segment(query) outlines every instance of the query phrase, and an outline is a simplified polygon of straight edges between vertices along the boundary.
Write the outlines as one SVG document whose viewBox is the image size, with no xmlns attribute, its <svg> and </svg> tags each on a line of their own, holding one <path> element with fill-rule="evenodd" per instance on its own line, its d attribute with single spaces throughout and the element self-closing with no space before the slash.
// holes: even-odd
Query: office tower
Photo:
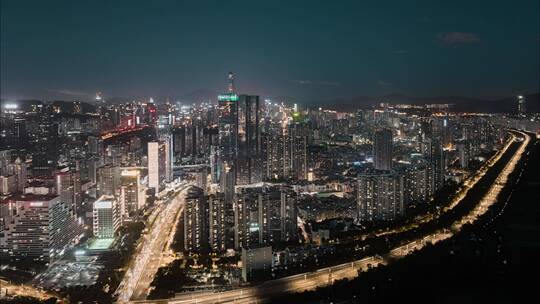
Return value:
<svg viewBox="0 0 540 304">
<path fill-rule="evenodd" d="M 278 242 L 285 242 L 297 239 L 296 195 L 291 189 L 285 186 L 274 186 L 264 185 L 262 186 L 238 186 L 233 206 L 234 214 L 234 228 L 235 226 L 234 245 L 235 249 L 248 248 L 264 244 L 272 244 Z"/>
<path fill-rule="evenodd" d="M 259 96 L 244 95 L 240 95 L 238 105 L 238 153 L 237 162 L 238 166 L 237 171 L 237 184 L 241 185 L 254 183 L 262 181 L 262 169 L 260 165 L 261 158 L 260 117 L 260 111 Z"/>
<path fill-rule="evenodd" d="M 9 219 L 6 223 L 7 229 L 5 229 L 3 236 L 0 236 L 0 255 L 5 258 L 24 258 L 26 257 L 43 260 L 47 260 L 63 253 L 65 249 L 78 242 L 82 230 L 73 217 L 67 203 L 63 202 L 59 196 L 49 195 L 33 195 L 23 195 L 13 198 L 12 213 L 8 214 Z"/>
<path fill-rule="evenodd" d="M 146 201 L 146 193 L 144 185 L 142 185 L 141 181 L 140 172 L 137 170 L 123 170 L 120 177 L 121 183 L 121 198 L 123 199 L 122 206 L 121 210 L 123 210 L 122 215 L 126 217 L 130 217 L 136 214 L 140 209 L 144 208 Z"/>
<path fill-rule="evenodd" d="M 518 113 L 523 114 L 527 113 L 526 112 L 526 101 L 524 96 L 523 95 L 519 95 L 518 98 Z"/>
<path fill-rule="evenodd" d="M 229 225 L 227 213 L 228 208 L 223 193 L 210 194 L 212 195 L 207 196 L 208 208 L 208 224 L 209 240 L 210 250 L 217 252 L 221 252 L 227 250 L 227 233 L 230 225 Z"/>
<path fill-rule="evenodd" d="M 393 147 L 392 138 L 392 134 L 391 130 L 387 129 L 380 129 L 375 132 L 373 139 L 373 154 L 374 168 L 378 170 L 392 170 L 392 160 L 393 152 L 392 145 Z"/>
<path fill-rule="evenodd" d="M 104 195 L 94 202 L 93 207 L 93 228 L 94 236 L 99 239 L 108 238 L 114 238 L 116 231 L 120 227 L 121 223 L 120 204 L 116 200 L 114 196 L 106 196 Z"/>
<path fill-rule="evenodd" d="M 204 249 L 207 249 L 208 243 L 207 217 L 206 202 L 204 192 L 203 190 L 197 187 L 191 187 L 187 192 L 185 200 L 185 206 L 183 212 L 184 242 L 184 252 L 199 252 Z"/>
<path fill-rule="evenodd" d="M 390 221 L 395 219 L 404 214 L 403 199 L 403 177 L 393 172 L 375 172 L 362 174 L 358 176 L 357 205 L 358 210 L 357 221 L 360 222 L 385 221 Z"/>
<path fill-rule="evenodd" d="M 163 142 L 148 142 L 148 187 L 154 189 L 156 195 L 159 192 L 167 178 L 167 174 L 171 172 L 167 168 L 167 159 L 169 155 L 167 151 L 167 144 Z"/>
<path fill-rule="evenodd" d="M 238 102 L 239 98 L 234 91 L 234 77 L 232 73 L 229 73 L 229 79 L 228 92 L 218 96 L 219 118 L 218 117 L 219 139 L 219 145 L 220 149 L 219 154 L 219 179 L 225 178 L 229 178 L 231 173 L 236 183 L 236 161 L 238 154 Z M 229 183 L 222 181 L 221 185 L 229 185 Z M 229 193 L 232 189 L 228 189 Z M 228 174 L 222 174 L 226 172 Z"/>
<path fill-rule="evenodd" d="M 262 247 L 246 249 L 244 247 L 242 250 L 242 278 L 245 282 L 250 282 L 253 278 L 258 277 L 260 278 L 268 276 L 269 273 L 272 267 L 273 255 L 271 246 L 262 246 Z"/>
<path fill-rule="evenodd" d="M 120 171 L 119 167 L 115 167 L 110 165 L 99 168 L 97 171 L 98 173 L 98 191 L 99 195 L 116 195 L 117 190 L 120 185 Z"/>
</svg>

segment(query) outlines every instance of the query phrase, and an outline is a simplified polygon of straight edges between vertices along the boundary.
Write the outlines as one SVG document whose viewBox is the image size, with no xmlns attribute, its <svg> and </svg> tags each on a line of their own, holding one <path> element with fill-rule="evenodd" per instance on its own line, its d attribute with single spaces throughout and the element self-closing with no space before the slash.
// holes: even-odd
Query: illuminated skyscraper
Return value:
<svg viewBox="0 0 540 304">
<path fill-rule="evenodd" d="M 527 113 L 526 112 L 526 101 L 523 95 L 519 95 L 518 98 L 518 113 L 523 114 Z"/>
<path fill-rule="evenodd" d="M 119 204 L 113 196 L 101 196 L 98 200 L 94 202 L 93 207 L 93 230 L 95 238 L 114 238 L 115 233 L 120 226 L 121 222 L 120 208 Z"/>
<path fill-rule="evenodd" d="M 238 105 L 239 97 L 234 91 L 234 77 L 232 73 L 229 73 L 229 77 L 228 92 L 218 96 L 219 114 L 218 124 L 219 132 L 219 177 L 222 186 L 229 185 L 231 184 L 222 180 L 224 178 L 231 178 L 231 174 L 234 181 L 236 181 L 236 160 L 238 156 Z M 226 170 L 228 174 L 224 174 Z"/>
<path fill-rule="evenodd" d="M 203 190 L 197 187 L 191 187 L 188 191 L 185 200 L 185 205 L 183 213 L 184 249 L 187 252 L 199 252 L 206 247 L 208 247 L 207 215 L 206 202 Z"/>
<path fill-rule="evenodd" d="M 225 250 L 227 245 L 227 230 L 229 227 L 228 223 L 227 208 L 228 204 L 226 204 L 224 196 L 221 192 L 216 194 L 212 194 L 207 197 L 208 207 L 208 223 L 209 239 L 210 249 L 215 252 L 220 252 Z"/>
<path fill-rule="evenodd" d="M 140 172 L 136 170 L 124 170 L 121 174 L 121 197 L 123 200 L 122 205 L 123 203 L 122 209 L 126 216 L 131 216 L 144 207 L 146 203 L 146 194 L 145 188 L 141 183 Z"/>
<path fill-rule="evenodd" d="M 169 154 L 167 152 L 168 148 L 167 143 L 163 142 L 148 142 L 148 187 L 153 188 L 156 194 L 159 192 L 164 183 L 167 179 L 167 174 L 169 171 L 167 170 L 168 162 L 168 158 Z"/>
</svg>

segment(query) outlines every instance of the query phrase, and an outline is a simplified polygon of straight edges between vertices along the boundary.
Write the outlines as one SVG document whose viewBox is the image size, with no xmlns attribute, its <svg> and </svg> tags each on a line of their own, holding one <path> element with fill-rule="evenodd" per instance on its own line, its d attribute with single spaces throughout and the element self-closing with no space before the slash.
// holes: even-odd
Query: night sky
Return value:
<svg viewBox="0 0 540 304">
<path fill-rule="evenodd" d="M 380 96 L 388 94 L 402 94 L 416 96 L 461 96 L 485 98 L 495 98 L 539 92 L 540 1 L 536 0 L 524 1 L 298 1 L 191 1 L 32 1 L 18 0 L 1 0 L 1 98 L 89 99 L 99 90 L 107 96 L 182 96 L 201 89 L 218 92 L 226 90 L 226 73 L 230 70 L 236 74 L 238 92 L 277 96 L 308 102 L 312 99 L 351 98 L 357 96 Z"/>
</svg>

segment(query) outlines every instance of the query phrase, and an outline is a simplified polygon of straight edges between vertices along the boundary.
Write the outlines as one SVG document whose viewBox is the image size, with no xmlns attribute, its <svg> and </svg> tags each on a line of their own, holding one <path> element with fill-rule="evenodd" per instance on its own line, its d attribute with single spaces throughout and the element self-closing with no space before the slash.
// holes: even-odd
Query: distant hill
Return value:
<svg viewBox="0 0 540 304">
<path fill-rule="evenodd" d="M 428 104 L 452 104 L 453 111 L 466 112 L 481 112 L 492 113 L 513 112 L 517 111 L 517 98 L 514 96 L 496 100 L 490 100 L 453 96 L 423 97 L 417 97 L 401 95 L 384 95 L 386 96 L 375 97 L 363 96 L 350 99 L 336 99 L 318 102 L 312 106 L 318 106 L 323 105 L 327 108 L 345 111 L 352 111 L 359 108 L 369 108 L 383 102 L 387 102 L 391 104 L 400 104 L 400 103 L 417 105 Z M 536 113 L 540 112 L 540 93 L 525 95 L 527 108 L 527 112 Z"/>
<path fill-rule="evenodd" d="M 308 107 L 321 107 L 343 111 L 354 111 L 360 108 L 370 108 L 382 102 L 387 102 L 391 104 L 401 104 L 399 103 L 420 105 L 427 104 L 452 104 L 452 110 L 459 112 L 512 113 L 517 111 L 517 97 L 515 96 L 495 100 L 491 100 L 453 96 L 423 97 L 417 97 L 402 95 L 386 95 L 377 97 L 369 96 L 361 96 L 348 99 L 340 98 L 316 101 L 310 101 Z M 197 103 L 205 101 L 215 102 L 219 92 L 206 88 L 202 88 L 179 96 L 158 96 L 154 97 L 155 103 L 164 103 L 168 98 L 171 102 L 178 101 L 185 103 Z M 525 95 L 527 112 L 532 113 L 540 113 L 540 93 Z M 133 101 L 134 100 L 148 100 L 148 97 L 110 97 L 105 99 L 107 104 L 113 104 Z M 32 104 L 43 102 L 37 100 L 20 100 L 16 102 L 28 107 Z M 94 103 L 83 103 L 83 111 L 91 111 Z M 66 107 L 70 106 L 71 101 L 53 101 L 56 103 Z M 282 99 L 287 100 L 297 100 L 300 105 L 302 103 L 301 99 L 289 97 Z M 7 102 L 3 99 L 1 103 Z"/>
</svg>

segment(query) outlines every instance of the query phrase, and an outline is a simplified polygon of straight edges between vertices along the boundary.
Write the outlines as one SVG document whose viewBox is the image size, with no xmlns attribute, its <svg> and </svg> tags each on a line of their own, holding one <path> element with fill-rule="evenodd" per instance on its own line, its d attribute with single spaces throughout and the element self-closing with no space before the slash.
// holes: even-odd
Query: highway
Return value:
<svg viewBox="0 0 540 304">
<path fill-rule="evenodd" d="M 166 202 L 156 201 L 157 206 L 149 217 L 150 226 L 147 233 L 143 234 L 141 242 L 116 292 L 119 303 L 126 303 L 132 300 L 136 300 L 145 299 L 154 276 L 162 262 L 163 255 L 168 252 L 167 247 L 171 238 L 171 233 L 174 233 L 178 214 L 182 211 L 184 204 L 185 190 L 192 184 L 188 183 L 181 183 L 174 186 L 174 193 Z"/>
<path fill-rule="evenodd" d="M 416 250 L 420 250 L 429 243 L 434 244 L 451 237 L 460 230 L 467 223 L 472 223 L 487 211 L 489 207 L 497 201 L 497 196 L 508 180 L 508 175 L 512 173 L 530 141 L 530 136 L 524 133 L 515 131 L 520 136 L 513 134 L 510 140 L 501 151 L 488 161 L 477 175 L 483 176 L 489 167 L 493 166 L 512 143 L 522 142 L 516 152 L 508 162 L 485 195 L 479 202 L 477 206 L 471 210 L 469 214 L 456 221 L 449 227 L 422 237 L 392 249 L 386 257 L 374 256 L 360 260 L 318 270 L 313 272 L 309 272 L 265 282 L 261 285 L 219 292 L 206 291 L 190 293 L 178 294 L 174 299 L 151 301 L 135 301 L 139 303 L 180 303 L 184 304 L 221 303 L 259 303 L 266 302 L 271 297 L 276 295 L 310 290 L 330 284 L 335 280 L 346 278 L 351 279 L 358 275 L 358 271 L 362 271 L 370 267 L 375 267 L 380 264 L 388 264 L 394 260 L 408 255 Z M 480 177 L 476 177 L 469 181 L 467 187 L 473 187 L 478 181 Z M 458 195 L 455 205 L 464 198 Z"/>
<path fill-rule="evenodd" d="M 455 208 L 466 196 L 469 190 L 473 188 L 493 165 L 499 161 L 502 156 L 516 139 L 515 135 L 511 134 L 512 138 L 498 152 L 485 162 L 477 172 L 465 180 L 463 184 L 452 199 L 448 206 L 443 208 L 440 213 L 430 213 L 416 217 L 414 223 L 389 230 L 382 230 L 375 233 L 377 237 L 399 233 L 401 233 L 416 228 L 418 225 L 432 221 L 438 218 L 443 214 Z M 368 236 L 364 236 L 361 238 L 365 239 Z"/>
</svg>

